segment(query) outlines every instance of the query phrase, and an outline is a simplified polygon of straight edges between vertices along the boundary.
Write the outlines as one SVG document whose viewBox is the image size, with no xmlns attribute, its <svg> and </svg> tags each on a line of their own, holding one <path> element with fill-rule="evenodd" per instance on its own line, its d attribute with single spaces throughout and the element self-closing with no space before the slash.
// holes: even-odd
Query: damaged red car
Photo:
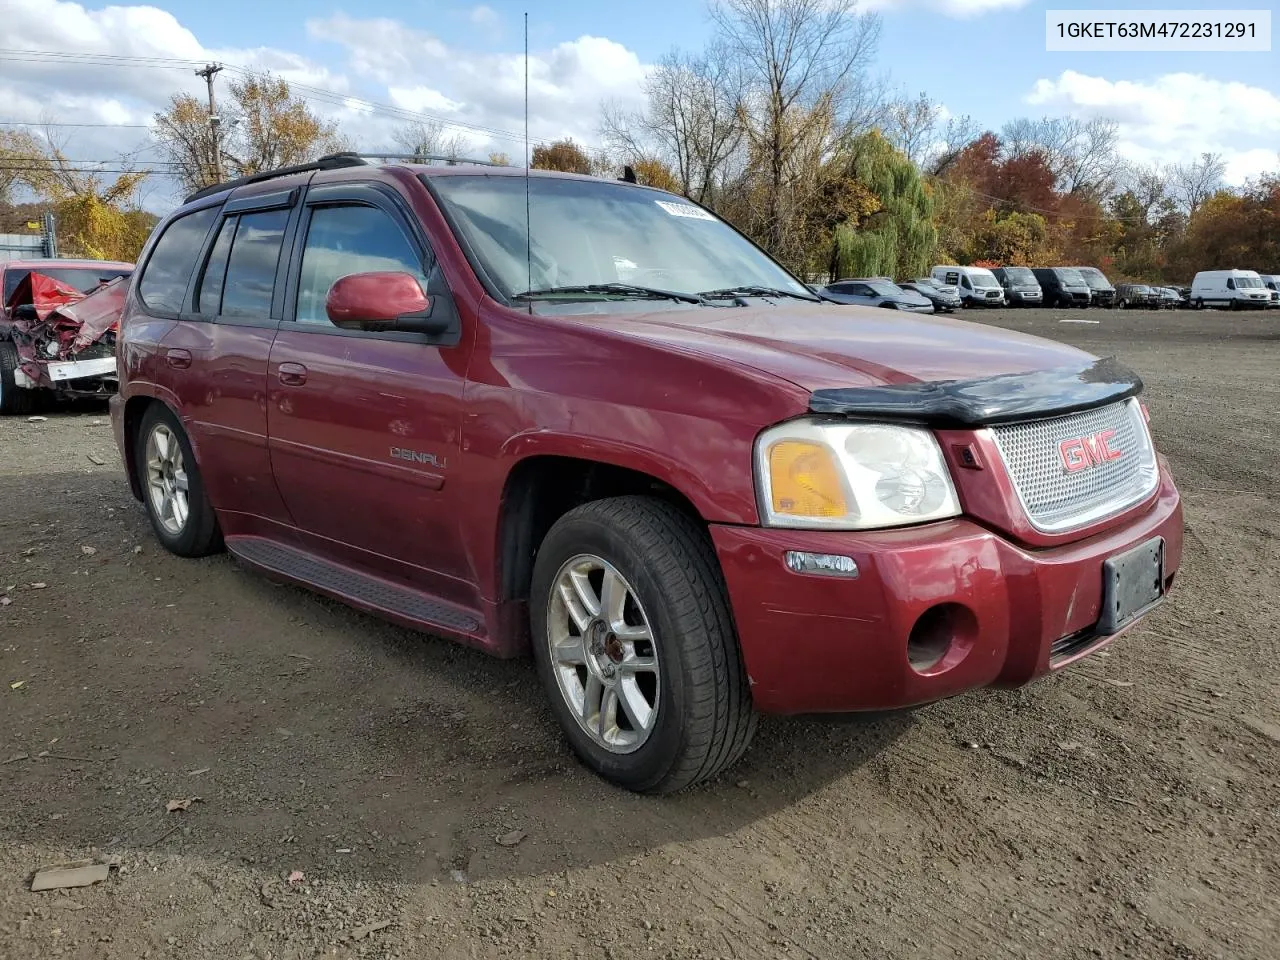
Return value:
<svg viewBox="0 0 1280 960">
<path fill-rule="evenodd" d="M 0 414 L 20 414 L 30 412 L 42 396 L 67 399 L 110 396 L 116 390 L 115 337 L 133 265 L 119 261 L 55 260 L 9 262 L 2 266 L 3 299 L 0 303 Z"/>
</svg>

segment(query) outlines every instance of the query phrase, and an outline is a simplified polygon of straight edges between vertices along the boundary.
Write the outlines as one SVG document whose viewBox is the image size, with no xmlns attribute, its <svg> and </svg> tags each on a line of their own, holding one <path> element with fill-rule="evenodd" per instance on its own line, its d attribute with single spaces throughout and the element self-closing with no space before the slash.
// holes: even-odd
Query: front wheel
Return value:
<svg viewBox="0 0 1280 960">
<path fill-rule="evenodd" d="M 1204 302 L 1202 298 L 1197 298 L 1194 302 L 1194 309 L 1199 311 L 1204 309 Z"/>
<path fill-rule="evenodd" d="M 155 402 L 145 411 L 135 442 L 136 469 L 142 485 L 144 504 L 156 536 L 169 551 L 184 557 L 200 557 L 219 551 L 222 542 L 216 516 L 206 496 L 202 478 L 188 439 L 176 416 L 163 403 Z"/>
<path fill-rule="evenodd" d="M 741 758 L 757 725 L 723 580 L 707 533 L 687 514 L 662 500 L 628 495 L 578 506 L 558 520 L 539 547 L 533 577 L 531 601 L 532 644 L 538 671 L 561 729 L 582 761 L 604 778 L 637 792 L 668 793 L 715 776 Z"/>
<path fill-rule="evenodd" d="M 16 373 L 20 368 L 21 359 L 15 344 L 8 340 L 0 340 L 0 415 L 19 415 L 31 413 L 35 407 L 36 391 L 16 385 Z"/>
</svg>

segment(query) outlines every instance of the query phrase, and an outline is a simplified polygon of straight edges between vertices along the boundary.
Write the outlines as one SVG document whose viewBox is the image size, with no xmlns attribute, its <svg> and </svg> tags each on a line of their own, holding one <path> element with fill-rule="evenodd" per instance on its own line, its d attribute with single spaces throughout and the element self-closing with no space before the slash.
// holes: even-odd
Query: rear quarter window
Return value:
<svg viewBox="0 0 1280 960">
<path fill-rule="evenodd" d="M 177 218 L 169 224 L 155 246 L 138 282 L 139 296 L 148 309 L 158 313 L 175 315 L 183 311 L 185 293 L 206 237 L 218 213 L 218 207 L 208 207 Z"/>
</svg>

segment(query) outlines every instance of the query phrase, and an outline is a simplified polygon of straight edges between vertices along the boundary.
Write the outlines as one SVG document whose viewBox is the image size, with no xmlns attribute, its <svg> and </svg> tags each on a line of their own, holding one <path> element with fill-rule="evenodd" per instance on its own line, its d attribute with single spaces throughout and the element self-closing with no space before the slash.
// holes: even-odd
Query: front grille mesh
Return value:
<svg viewBox="0 0 1280 960">
<path fill-rule="evenodd" d="M 1151 494 L 1158 483 L 1158 467 L 1137 399 L 1062 417 L 995 426 L 992 433 L 1031 523 L 1041 532 L 1060 532 L 1087 525 L 1124 510 Z M 1122 456 L 1073 471 L 1067 470 L 1059 447 L 1064 441 L 1094 437 L 1105 431 L 1115 431 L 1108 445 Z"/>
</svg>

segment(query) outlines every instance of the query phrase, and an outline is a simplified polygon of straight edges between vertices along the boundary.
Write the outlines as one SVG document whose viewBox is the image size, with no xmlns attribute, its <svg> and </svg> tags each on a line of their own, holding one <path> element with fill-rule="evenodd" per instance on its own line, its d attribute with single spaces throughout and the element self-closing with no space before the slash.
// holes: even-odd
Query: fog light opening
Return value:
<svg viewBox="0 0 1280 960">
<path fill-rule="evenodd" d="M 908 638 L 907 653 L 910 665 L 917 673 L 926 674 L 942 672 L 961 660 L 971 647 L 976 630 L 976 622 L 970 610 L 958 604 L 940 604 L 929 609 L 919 617 Z"/>
</svg>

